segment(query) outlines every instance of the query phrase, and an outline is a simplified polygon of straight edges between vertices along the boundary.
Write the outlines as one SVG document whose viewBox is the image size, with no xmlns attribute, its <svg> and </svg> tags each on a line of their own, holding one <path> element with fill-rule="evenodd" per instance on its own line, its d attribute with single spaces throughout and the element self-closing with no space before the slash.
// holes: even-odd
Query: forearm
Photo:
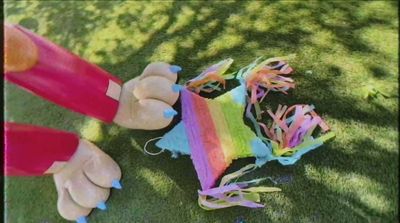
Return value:
<svg viewBox="0 0 400 223">
<path fill-rule="evenodd" d="M 112 122 L 117 112 L 119 103 L 122 81 L 93 64 L 86 61 L 45 39 L 19 26 L 9 26 L 5 31 L 12 29 L 25 35 L 32 43 L 32 47 L 28 48 L 31 58 L 27 58 L 23 56 L 18 57 L 6 55 L 6 63 L 18 63 L 18 65 L 25 64 L 24 69 L 5 70 L 5 78 L 10 81 L 31 92 L 68 109 L 96 118 L 108 123 Z M 7 37 L 6 40 L 6 49 L 12 47 L 24 47 L 24 43 L 14 46 L 7 46 Z M 10 49 L 9 53 L 15 52 L 19 50 Z M 37 51 L 37 54 L 31 53 Z"/>
<path fill-rule="evenodd" d="M 4 123 L 4 133 L 5 145 L 4 149 L 5 167 L 5 175 L 10 176 L 37 176 L 52 172 L 52 170 L 62 167 L 72 156 L 77 150 L 79 143 L 79 137 L 75 134 L 68 132 L 41 127 L 31 125 L 12 123 Z"/>
</svg>

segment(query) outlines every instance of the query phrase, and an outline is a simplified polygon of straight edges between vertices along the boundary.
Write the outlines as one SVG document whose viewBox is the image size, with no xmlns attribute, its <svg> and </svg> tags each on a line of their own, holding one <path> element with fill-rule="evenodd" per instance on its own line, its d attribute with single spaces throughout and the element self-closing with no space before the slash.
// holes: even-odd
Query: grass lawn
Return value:
<svg viewBox="0 0 400 223">
<path fill-rule="evenodd" d="M 150 131 L 131 130 L 109 125 L 64 109 L 30 94 L 10 84 L 5 83 L 6 120 L 51 127 L 75 132 L 92 141 L 115 159 L 123 170 L 123 191 L 113 191 L 107 203 L 109 209 L 104 212 L 96 210 L 89 217 L 90 222 L 199 222 L 233 223 L 242 218 L 246 223 L 261 222 L 398 222 L 399 171 L 398 116 L 398 3 L 378 1 L 360 2 L 305 2 L 301 1 L 237 2 L 71 2 L 67 1 L 19 2 L 6 1 L 5 6 L 6 21 L 20 24 L 100 66 L 125 81 L 137 76 L 149 62 L 160 60 L 183 66 L 180 83 L 195 76 L 204 68 L 228 56 L 235 60 L 231 71 L 237 70 L 260 56 L 272 57 L 295 53 L 297 57 L 291 64 L 296 71 L 293 77 L 297 85 L 288 95 L 270 94 L 262 104 L 275 110 L 278 104 L 312 103 L 337 135 L 335 140 L 306 155 L 293 166 L 282 166 L 276 162 L 270 162 L 247 177 L 270 176 L 281 180 L 278 186 L 283 192 L 261 195 L 267 207 L 263 209 L 230 208 L 216 211 L 205 211 L 197 205 L 197 189 L 201 188 L 189 156 L 172 159 L 167 152 L 155 157 L 144 155 L 143 147 L 146 140 L 163 135 L 168 130 Z M 8 177 L 5 182 L 6 222 L 14 223 L 43 222 L 66 222 L 57 214 L 56 203 L 57 195 L 51 177 Z M 379 97 L 366 100 L 363 95 L 372 87 L 388 94 L 389 98 Z M 230 171 L 245 165 L 253 160 L 240 160 L 235 162 Z"/>
</svg>

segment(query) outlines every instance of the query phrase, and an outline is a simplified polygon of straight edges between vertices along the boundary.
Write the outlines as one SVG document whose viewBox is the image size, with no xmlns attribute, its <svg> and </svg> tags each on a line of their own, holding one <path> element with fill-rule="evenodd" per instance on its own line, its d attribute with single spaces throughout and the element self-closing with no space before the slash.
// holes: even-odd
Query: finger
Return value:
<svg viewBox="0 0 400 223">
<path fill-rule="evenodd" d="M 177 79 L 177 73 L 181 71 L 183 69 L 179 66 L 175 65 L 171 65 L 167 63 L 163 62 L 155 62 L 148 65 L 147 66 L 144 70 L 140 77 L 140 79 L 147 78 L 145 77 L 152 76 L 160 76 L 166 78 L 175 83 Z"/>
<path fill-rule="evenodd" d="M 112 182 L 119 182 L 121 176 L 121 172 L 120 168 L 116 162 L 110 157 L 106 154 L 100 150 L 100 154 L 96 156 L 93 156 L 90 160 L 86 162 L 83 168 L 84 173 L 88 177 L 90 181 L 97 185 L 101 187 L 109 188 L 114 186 Z M 98 150 L 100 149 L 95 148 Z"/>
<path fill-rule="evenodd" d="M 68 220 L 74 221 L 79 219 L 83 219 L 91 212 L 92 208 L 89 208 L 83 207 L 77 204 L 71 197 L 68 191 L 64 188 L 64 189 L 60 190 L 58 194 L 57 208 L 60 215 L 64 218 Z"/>
<path fill-rule="evenodd" d="M 153 99 L 143 99 L 138 101 L 137 101 L 132 104 L 132 124 L 134 128 L 138 128 L 146 130 L 152 130 L 159 129 L 163 128 L 167 126 L 172 122 L 173 118 L 177 113 L 172 107 L 165 102 Z"/>
<path fill-rule="evenodd" d="M 175 83 L 163 77 L 157 76 L 150 76 L 140 80 L 136 85 L 133 91 L 136 98 L 141 99 L 157 99 L 162 101 L 172 106 L 178 99 L 179 93 L 175 91 L 173 87 Z"/>
<path fill-rule="evenodd" d="M 99 205 L 103 206 L 105 201 L 108 199 L 110 189 L 108 189 L 97 186 L 90 181 L 84 174 L 83 172 L 79 172 L 70 179 L 64 184 L 70 194 L 72 198 L 75 202 L 81 206 L 88 208 L 93 208 Z"/>
</svg>

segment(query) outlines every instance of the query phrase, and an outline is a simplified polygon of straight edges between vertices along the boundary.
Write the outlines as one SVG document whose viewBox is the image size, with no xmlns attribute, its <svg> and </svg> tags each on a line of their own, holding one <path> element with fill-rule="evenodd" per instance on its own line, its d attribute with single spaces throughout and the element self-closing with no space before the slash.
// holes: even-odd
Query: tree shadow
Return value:
<svg viewBox="0 0 400 223">
<path fill-rule="evenodd" d="M 380 67 L 375 65 L 371 65 L 370 68 L 371 71 L 376 78 L 381 79 L 385 78 L 389 76 L 391 75 L 387 72 L 387 70 L 382 67 Z"/>
<path fill-rule="evenodd" d="M 388 222 L 396 220 L 396 210 L 398 209 L 397 198 L 394 194 L 398 193 L 391 183 L 398 175 L 398 154 L 391 152 L 369 139 L 359 139 L 352 146 L 352 152 L 344 152 L 349 150 L 349 148 L 333 147 L 334 143 L 326 145 L 322 148 L 303 158 L 299 163 L 294 166 L 297 176 L 309 176 L 306 178 L 298 178 L 300 184 L 309 186 L 303 193 L 289 188 L 283 192 L 292 200 L 296 200 L 300 201 L 309 200 L 309 204 L 301 204 L 308 206 L 312 210 L 320 214 L 320 219 L 313 222 L 327 222 L 336 221 L 335 216 L 343 215 L 355 222 Z M 346 191 L 330 180 L 326 182 L 320 178 L 310 178 L 310 171 L 305 167 L 312 166 L 320 171 L 325 170 L 332 170 L 332 173 L 341 173 L 347 176 L 337 180 L 343 181 L 343 186 L 347 185 L 358 189 L 351 191 Z M 367 201 L 367 195 L 372 195 L 381 196 L 380 202 L 387 203 L 388 210 L 377 210 L 376 203 Z M 380 185 L 379 187 L 373 188 L 366 182 L 372 182 Z M 368 179 L 368 181 L 359 182 L 360 179 Z M 359 188 L 358 184 L 363 184 L 363 189 Z M 332 210 L 329 214 L 323 210 Z M 356 190 L 362 190 L 359 194 Z M 302 214 L 300 213 L 294 213 L 292 215 Z M 388 163 L 389 159 L 393 162 Z M 291 188 L 296 188 L 295 185 Z"/>
</svg>

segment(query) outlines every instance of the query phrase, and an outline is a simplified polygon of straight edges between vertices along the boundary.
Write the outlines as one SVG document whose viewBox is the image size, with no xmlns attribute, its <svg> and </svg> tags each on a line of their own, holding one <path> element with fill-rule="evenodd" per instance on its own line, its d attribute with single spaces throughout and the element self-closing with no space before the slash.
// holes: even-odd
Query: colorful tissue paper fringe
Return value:
<svg viewBox="0 0 400 223">
<path fill-rule="evenodd" d="M 258 203 L 260 200 L 260 193 L 273 192 L 278 192 L 282 190 L 280 188 L 272 187 L 267 187 L 263 186 L 253 187 L 263 181 L 267 180 L 269 178 L 261 178 L 248 181 L 238 182 L 237 181 L 233 182 L 235 180 L 256 168 L 255 164 L 250 164 L 239 170 L 233 173 L 227 175 L 222 178 L 220 183 L 218 187 L 205 190 L 201 191 L 198 191 L 199 196 L 198 200 L 199 206 L 206 210 L 211 210 L 230 207 L 235 206 L 240 206 L 252 208 L 261 208 L 265 205 Z"/>
<path fill-rule="evenodd" d="M 258 62 L 261 58 L 258 59 L 246 67 L 240 70 L 237 75 L 237 78 L 245 79 L 247 88 L 250 92 L 250 99 L 251 104 L 260 103 L 270 91 L 278 91 L 287 94 L 286 91 L 290 89 L 295 87 L 293 79 L 285 77 L 291 74 L 293 70 L 285 60 L 290 59 L 295 56 L 293 55 L 286 57 L 282 57 L 270 58 L 265 60 L 261 62 Z"/>
<path fill-rule="evenodd" d="M 185 84 L 186 88 L 199 94 L 201 91 L 210 93 L 215 90 L 221 90 L 219 85 L 223 84 L 223 89 L 225 89 L 225 83 L 227 79 L 231 79 L 235 77 L 230 74 L 224 74 L 229 68 L 233 62 L 233 59 L 229 58 L 216 63 L 208 68 L 195 78 L 191 79 Z"/>
</svg>

